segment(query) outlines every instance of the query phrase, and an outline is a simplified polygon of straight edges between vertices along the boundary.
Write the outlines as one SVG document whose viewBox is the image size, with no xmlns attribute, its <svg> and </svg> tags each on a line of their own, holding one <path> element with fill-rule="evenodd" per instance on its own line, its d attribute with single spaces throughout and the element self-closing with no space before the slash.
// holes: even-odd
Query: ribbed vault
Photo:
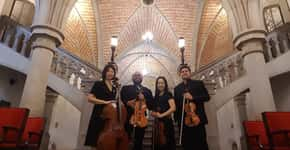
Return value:
<svg viewBox="0 0 290 150">
<path fill-rule="evenodd" d="M 118 47 L 118 49 L 119 53 L 120 53 L 125 50 L 125 51 L 133 45 L 135 45 L 138 43 L 142 42 L 142 35 L 148 31 L 153 33 L 154 38 L 153 40 L 164 48 L 169 50 L 169 52 L 175 55 L 179 55 L 179 51 L 176 51 L 177 47 L 177 41 L 178 39 L 169 24 L 166 19 L 159 11 L 156 7 L 145 7 L 141 6 L 143 7 L 138 8 L 136 12 L 130 18 L 128 22 L 124 28 L 122 30 L 119 36 L 120 43 Z"/>
<path fill-rule="evenodd" d="M 153 88 L 151 84 L 151 79 L 150 83 L 146 81 L 155 77 L 155 79 L 159 76 L 165 76 L 169 81 L 169 86 L 172 88 L 178 81 L 176 70 L 179 63 L 177 57 L 169 53 L 169 50 L 163 49 L 155 43 L 151 43 L 143 42 L 131 50 L 119 56 L 116 60 L 119 67 L 119 75 L 120 79 L 123 84 L 127 84 L 131 82 L 131 76 L 134 72 L 138 71 L 142 73 L 145 69 L 147 74 L 144 74 L 144 84 Z"/>
<path fill-rule="evenodd" d="M 163 61 L 159 61 L 161 71 L 163 66 L 167 66 L 173 59 L 176 65 L 171 68 L 165 68 L 170 72 L 176 74 L 176 68 L 180 61 L 180 53 L 177 44 L 178 37 L 182 37 L 186 38 L 185 57 L 187 63 L 192 62 L 196 62 L 197 68 L 207 64 L 227 54 L 233 50 L 231 29 L 227 13 L 224 11 L 221 0 L 206 0 L 202 3 L 198 0 L 154 0 L 153 4 L 148 6 L 143 4 L 141 0 L 78 0 L 69 18 L 64 32 L 66 36 L 66 41 L 62 46 L 74 54 L 91 63 L 97 66 L 102 66 L 109 61 L 111 55 L 110 44 L 110 38 L 115 35 L 119 37 L 119 43 L 116 54 L 116 59 L 120 66 L 132 66 L 132 60 L 140 55 L 145 55 L 147 50 L 141 48 L 144 43 L 141 37 L 145 32 L 149 31 L 153 33 L 154 37 L 151 44 L 156 48 L 149 52 L 158 60 L 166 59 Z M 99 62 L 104 64 L 96 64 Z"/>
</svg>

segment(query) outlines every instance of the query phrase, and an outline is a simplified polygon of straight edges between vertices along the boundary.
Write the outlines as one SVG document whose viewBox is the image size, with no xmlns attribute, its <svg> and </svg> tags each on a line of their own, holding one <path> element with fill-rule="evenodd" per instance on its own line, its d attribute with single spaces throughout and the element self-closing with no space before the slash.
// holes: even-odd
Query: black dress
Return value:
<svg viewBox="0 0 290 150">
<path fill-rule="evenodd" d="M 186 86 L 183 82 L 178 85 L 174 88 L 174 96 L 176 107 L 176 111 L 174 116 L 180 127 L 181 122 L 182 110 L 183 95 L 186 88 L 187 88 L 190 93 L 193 97 L 193 102 L 195 103 L 196 107 L 196 114 L 199 116 L 200 120 L 200 124 L 194 127 L 187 127 L 187 126 L 183 124 L 183 130 L 182 143 L 184 150 L 208 150 L 208 148 L 206 132 L 205 126 L 208 122 L 204 107 L 204 102 L 209 101 L 210 98 L 207 90 L 203 82 L 198 80 L 188 80 L 188 82 Z"/>
<path fill-rule="evenodd" d="M 95 147 L 97 143 L 98 137 L 104 126 L 104 121 L 100 116 L 105 105 L 97 105 L 95 104 L 92 112 L 88 128 L 85 143 L 85 145 Z M 104 81 L 96 81 L 94 84 L 94 85 L 90 92 L 92 94 L 98 99 L 107 100 L 107 101 L 115 99 L 116 91 L 113 87 L 112 91 L 110 91 L 108 87 L 106 85 Z"/>
<path fill-rule="evenodd" d="M 159 146 L 155 145 L 155 149 L 162 150 L 174 150 L 176 149 L 175 138 L 174 128 L 173 121 L 171 117 L 167 116 L 160 119 L 164 124 L 164 133 L 166 137 L 166 145 Z M 173 97 L 171 93 L 169 92 L 167 92 L 160 96 L 156 95 L 154 101 L 154 111 L 158 111 L 159 113 L 163 113 L 167 111 L 170 107 L 169 102 L 170 99 L 173 99 Z"/>
</svg>

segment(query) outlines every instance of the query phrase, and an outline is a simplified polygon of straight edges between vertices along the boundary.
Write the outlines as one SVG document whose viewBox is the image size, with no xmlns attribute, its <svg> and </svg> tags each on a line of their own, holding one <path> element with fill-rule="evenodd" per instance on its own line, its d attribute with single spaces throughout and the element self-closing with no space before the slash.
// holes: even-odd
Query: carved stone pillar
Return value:
<svg viewBox="0 0 290 150">
<path fill-rule="evenodd" d="M 30 109 L 30 116 L 43 116 L 44 109 L 45 105 L 45 96 L 47 85 L 48 75 L 50 72 L 51 65 L 54 54 L 54 50 L 62 41 L 64 37 L 61 32 L 54 28 L 47 26 L 32 26 L 33 33 L 32 31 L 32 37 L 35 41 L 32 47 L 32 55 L 30 65 L 30 67 L 28 71 L 21 102 L 20 103 L 20 107 L 25 107 Z"/>
<path fill-rule="evenodd" d="M 30 109 L 30 116 L 43 116 L 44 112 L 45 102 L 45 94 L 47 85 L 48 75 L 50 71 L 52 60 L 54 54 L 54 50 L 64 41 L 64 37 L 61 31 L 65 21 L 69 14 L 74 4 L 75 0 L 36 0 L 35 9 L 35 14 L 33 23 L 32 28 L 32 37 L 31 37 L 34 42 L 32 48 L 32 55 L 30 65 L 30 67 L 28 71 L 26 80 L 20 105 L 20 107 L 25 107 Z"/>
<path fill-rule="evenodd" d="M 266 32 L 263 30 L 254 29 L 243 32 L 235 38 L 234 42 L 236 47 L 243 52 L 244 63 L 244 67 L 247 73 L 248 84 L 250 91 L 250 97 L 251 103 L 255 109 L 253 113 L 249 117 L 249 119 L 254 119 L 258 118 L 261 119 L 261 113 L 265 111 L 274 111 L 276 110 L 273 97 L 271 86 L 265 64 L 265 61 L 263 53 L 263 43 L 265 42 L 265 38 Z"/>
</svg>

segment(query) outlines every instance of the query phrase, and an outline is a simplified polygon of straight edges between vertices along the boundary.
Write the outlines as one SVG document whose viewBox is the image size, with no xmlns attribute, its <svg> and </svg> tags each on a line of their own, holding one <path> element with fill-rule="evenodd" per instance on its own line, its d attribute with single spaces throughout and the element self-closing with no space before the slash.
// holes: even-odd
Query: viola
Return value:
<svg viewBox="0 0 290 150">
<path fill-rule="evenodd" d="M 160 149 L 161 146 L 166 144 L 167 140 L 166 139 L 165 131 L 164 122 L 159 119 L 161 118 L 156 118 L 154 119 L 153 132 L 153 149 L 158 149 L 156 150 Z M 157 111 L 158 112 L 160 112 L 160 108 L 158 106 Z M 154 111 L 153 113 L 155 113 Z"/>
<path fill-rule="evenodd" d="M 107 104 L 104 108 L 101 115 L 105 120 L 105 124 L 103 129 L 98 139 L 97 144 L 97 150 L 128 150 L 129 141 L 128 136 L 125 130 L 124 125 L 126 120 L 127 114 L 126 109 L 120 98 L 120 84 L 116 83 L 114 83 L 114 87 L 116 87 L 116 103 Z"/>
<path fill-rule="evenodd" d="M 145 113 L 147 109 L 147 108 L 146 104 L 145 99 L 140 99 L 135 102 L 134 113 L 131 117 L 130 122 L 134 127 L 140 127 L 142 128 L 147 126 L 148 122 L 148 120 L 146 116 L 145 117 Z"/>
</svg>

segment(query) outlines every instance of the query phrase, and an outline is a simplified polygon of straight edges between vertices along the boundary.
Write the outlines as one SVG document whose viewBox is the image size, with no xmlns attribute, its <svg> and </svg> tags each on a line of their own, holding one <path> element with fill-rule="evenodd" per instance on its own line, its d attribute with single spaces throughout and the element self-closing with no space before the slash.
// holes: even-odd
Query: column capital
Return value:
<svg viewBox="0 0 290 150">
<path fill-rule="evenodd" d="M 255 41 L 259 41 L 264 42 L 265 40 L 266 34 L 267 34 L 265 30 L 261 29 L 251 29 L 247 30 L 244 30 L 246 31 L 242 32 L 234 38 L 233 42 L 235 47 L 239 49 L 237 50 L 242 50 L 243 45 L 249 42 Z"/>
<path fill-rule="evenodd" d="M 263 44 L 266 40 L 265 39 L 267 34 L 265 30 L 256 28 L 258 29 L 252 29 L 246 30 L 242 32 L 234 38 L 233 42 L 235 46 L 238 50 L 243 51 L 243 57 L 244 57 L 249 54 L 254 53 L 263 53 Z"/>
<path fill-rule="evenodd" d="M 45 38 L 51 39 L 51 40 L 55 41 L 56 45 L 56 47 L 60 46 L 63 42 L 65 37 L 64 36 L 62 32 L 58 29 L 50 25 L 45 25 L 33 24 L 31 28 L 32 30 L 32 40 L 34 40 L 40 37 Z"/>
</svg>

